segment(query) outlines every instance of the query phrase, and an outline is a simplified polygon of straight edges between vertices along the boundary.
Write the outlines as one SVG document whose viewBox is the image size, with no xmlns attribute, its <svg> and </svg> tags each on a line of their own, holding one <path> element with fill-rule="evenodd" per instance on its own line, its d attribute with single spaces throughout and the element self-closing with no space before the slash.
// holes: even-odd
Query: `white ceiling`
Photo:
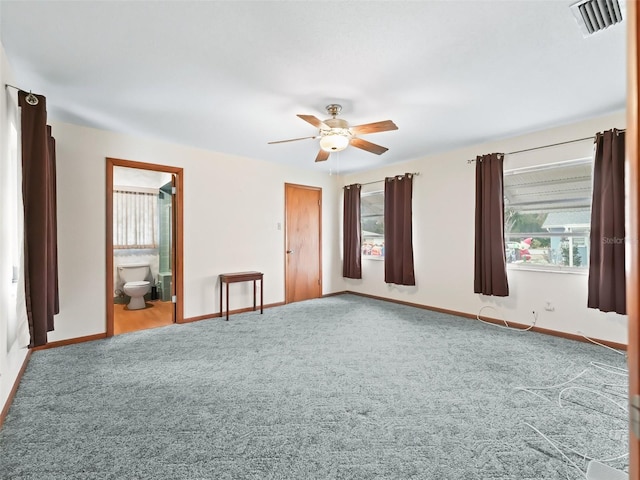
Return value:
<svg viewBox="0 0 640 480">
<path fill-rule="evenodd" d="M 433 153 L 506 137 L 623 109 L 625 105 L 625 22 L 584 39 L 565 0 L 479 1 L 172 1 L 154 2 L 132 1 L 0 1 L 1 38 L 19 87 L 46 95 L 50 119 L 150 137 L 221 152 L 319 170 L 349 172 L 417 158 Z M 324 107 L 331 102 L 343 104 L 342 116 L 353 125 L 391 119 L 400 129 L 362 137 L 390 149 L 381 157 L 352 147 L 316 165 L 317 139 L 267 146 L 270 141 L 315 135 L 316 129 L 295 115 L 308 114 L 327 119 Z"/>
</svg>

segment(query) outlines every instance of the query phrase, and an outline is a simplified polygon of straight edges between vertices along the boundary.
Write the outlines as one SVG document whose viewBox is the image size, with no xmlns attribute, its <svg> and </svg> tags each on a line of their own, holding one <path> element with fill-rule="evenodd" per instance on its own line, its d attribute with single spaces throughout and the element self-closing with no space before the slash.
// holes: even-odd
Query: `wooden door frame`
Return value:
<svg viewBox="0 0 640 480">
<path fill-rule="evenodd" d="M 318 228 L 318 264 L 320 287 L 320 297 L 322 296 L 323 288 L 322 250 L 322 188 L 320 187 L 289 183 L 285 182 L 284 186 L 285 202 L 285 209 L 284 216 L 285 220 L 284 225 L 285 230 L 284 241 L 284 252 L 285 286 L 285 294 L 284 303 L 287 304 L 289 283 L 287 264 L 287 252 L 286 254 L 289 239 L 288 234 L 287 215 L 289 204 L 288 206 L 287 188 L 290 187 L 319 191 L 320 198 Z"/>
<path fill-rule="evenodd" d="M 638 81 L 640 76 L 638 54 L 638 43 L 640 39 L 638 30 L 640 11 L 636 2 L 627 2 L 627 100 L 626 155 L 629 179 L 629 230 L 626 235 L 629 242 L 630 262 L 630 269 L 627 275 L 628 349 L 627 348 L 629 375 L 629 398 L 640 394 L 640 231 L 640 167 L 638 146 L 640 142 L 638 126 L 638 118 L 640 114 L 638 94 Z M 629 479 L 640 479 L 640 440 L 630 427 L 629 440 Z M 629 412 L 634 410 L 630 405 Z"/>
<path fill-rule="evenodd" d="M 175 175 L 177 191 L 176 196 L 177 209 L 174 214 L 176 219 L 174 227 L 176 240 L 174 245 L 175 253 L 175 270 L 172 275 L 176 298 L 174 323 L 184 323 L 183 241 L 183 168 L 106 157 L 106 164 L 106 275 L 106 286 L 105 290 L 106 300 L 106 334 L 108 338 L 114 335 L 114 321 L 113 286 L 114 282 L 113 263 L 113 167 L 124 167 L 163 172 Z"/>
</svg>

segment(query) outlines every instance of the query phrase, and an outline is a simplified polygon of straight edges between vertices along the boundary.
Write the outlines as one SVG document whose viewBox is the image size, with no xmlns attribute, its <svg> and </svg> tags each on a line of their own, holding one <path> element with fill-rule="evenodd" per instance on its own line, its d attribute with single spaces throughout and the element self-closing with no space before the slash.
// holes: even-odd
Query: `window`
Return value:
<svg viewBox="0 0 640 480">
<path fill-rule="evenodd" d="M 535 167 L 523 168 L 504 172 L 505 219 L 504 217 L 506 255 L 507 263 L 511 265 L 522 265 L 554 269 L 587 270 L 589 258 L 589 242 L 591 209 L 593 160 L 589 158 Z"/>
<path fill-rule="evenodd" d="M 375 191 L 361 194 L 361 224 L 362 246 L 362 254 L 363 258 L 384 258 L 384 191 Z"/>
<path fill-rule="evenodd" d="M 9 121 L 9 170 L 10 180 L 8 183 L 8 189 L 7 198 L 9 199 L 8 216 L 9 219 L 7 224 L 11 227 L 12 234 L 10 238 L 10 248 L 12 263 L 11 280 L 15 285 L 18 281 L 22 251 L 23 235 L 23 220 L 22 203 L 20 200 L 22 192 L 21 185 L 21 172 L 19 172 L 18 149 L 18 133 L 16 125 L 13 121 Z"/>
<path fill-rule="evenodd" d="M 158 190 L 127 187 L 119 188 L 115 186 L 113 194 L 113 245 L 115 249 L 153 249 L 158 248 L 159 228 L 158 199 Z"/>
</svg>

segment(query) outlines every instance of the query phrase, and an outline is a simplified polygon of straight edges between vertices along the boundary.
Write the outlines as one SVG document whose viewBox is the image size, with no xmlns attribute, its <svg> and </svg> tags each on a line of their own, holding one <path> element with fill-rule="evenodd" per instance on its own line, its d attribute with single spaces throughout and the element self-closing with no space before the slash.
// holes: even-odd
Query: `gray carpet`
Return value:
<svg viewBox="0 0 640 480">
<path fill-rule="evenodd" d="M 579 472 L 525 422 L 560 444 L 568 457 L 585 472 L 586 460 L 568 448 L 601 460 L 626 453 L 626 413 L 606 399 L 625 405 L 626 387 L 605 385 L 625 383 L 627 378 L 589 364 L 595 361 L 624 368 L 624 357 L 601 347 L 528 332 L 519 334 L 480 322 L 350 295 L 343 295 L 233 316 L 229 322 L 217 319 L 133 333 L 99 341 L 34 352 L 0 434 L 0 478 L 7 479 L 425 479 L 443 480 L 504 479 L 530 480 L 580 478 Z M 532 393 L 514 389 L 519 386 L 549 386 L 568 381 L 584 370 L 588 371 L 567 386 L 581 387 L 565 391 L 558 406 L 559 387 Z M 609 464 L 627 470 L 627 458 Z"/>
</svg>

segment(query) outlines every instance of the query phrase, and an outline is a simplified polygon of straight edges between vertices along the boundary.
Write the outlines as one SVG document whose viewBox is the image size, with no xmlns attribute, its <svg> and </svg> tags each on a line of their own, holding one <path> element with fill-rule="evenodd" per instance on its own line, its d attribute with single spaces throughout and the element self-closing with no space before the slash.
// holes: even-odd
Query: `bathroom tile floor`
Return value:
<svg viewBox="0 0 640 480">
<path fill-rule="evenodd" d="M 128 310 L 124 304 L 114 304 L 114 335 L 158 327 L 173 324 L 173 304 L 170 302 L 165 302 L 158 300 L 146 302 L 146 308 L 138 310 Z"/>
</svg>

